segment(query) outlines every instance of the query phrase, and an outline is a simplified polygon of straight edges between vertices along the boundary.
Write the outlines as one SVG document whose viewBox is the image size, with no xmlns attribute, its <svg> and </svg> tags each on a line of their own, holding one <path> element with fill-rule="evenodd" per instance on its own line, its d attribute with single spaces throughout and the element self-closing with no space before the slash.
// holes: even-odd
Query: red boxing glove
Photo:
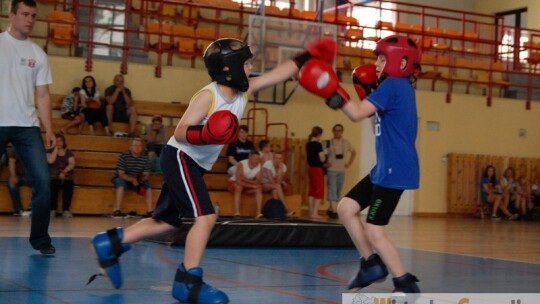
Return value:
<svg viewBox="0 0 540 304">
<path fill-rule="evenodd" d="M 306 51 L 298 55 L 293 59 L 298 67 L 301 68 L 305 63 L 311 59 L 319 59 L 331 63 L 334 59 L 336 55 L 337 46 L 336 42 L 332 39 L 328 38 L 322 38 L 322 39 L 315 41 L 311 43 L 306 47 Z"/>
<path fill-rule="evenodd" d="M 376 87 L 377 79 L 376 70 L 376 66 L 373 64 L 369 64 L 365 65 L 359 66 L 353 70 L 352 75 L 352 80 L 356 91 L 360 99 L 361 100 L 365 99 Z"/>
<path fill-rule="evenodd" d="M 327 38 L 323 38 L 319 40 L 312 43 L 306 47 L 307 52 L 309 52 L 313 59 L 318 59 L 323 60 L 329 63 L 333 61 L 336 55 L 337 44 L 333 39 Z"/>
<path fill-rule="evenodd" d="M 213 113 L 208 119 L 205 125 L 189 126 L 186 132 L 186 139 L 189 143 L 197 145 L 208 144 L 216 144 L 221 145 L 235 142 L 238 136 L 238 119 L 233 113 L 227 110 L 221 110 Z"/>
<path fill-rule="evenodd" d="M 299 82 L 302 87 L 316 95 L 325 98 L 328 106 L 334 109 L 343 107 L 350 99 L 349 95 L 347 93 L 343 88 L 339 86 L 339 82 L 336 74 L 330 65 L 330 64 L 324 61 L 312 59 L 308 61 L 302 68 L 299 73 Z"/>
</svg>

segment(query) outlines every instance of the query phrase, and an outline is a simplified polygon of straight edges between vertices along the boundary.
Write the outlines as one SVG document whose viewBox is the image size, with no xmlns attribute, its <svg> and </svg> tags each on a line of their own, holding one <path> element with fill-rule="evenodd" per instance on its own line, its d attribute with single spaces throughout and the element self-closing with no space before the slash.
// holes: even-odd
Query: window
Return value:
<svg viewBox="0 0 540 304">
<path fill-rule="evenodd" d="M 125 15 L 124 11 L 125 7 L 124 3 L 99 2 L 98 4 L 100 8 L 95 8 L 94 23 L 95 23 L 93 41 L 97 44 L 93 50 L 94 55 L 114 57 L 122 57 L 122 48 L 111 48 L 104 45 L 113 45 L 122 46 L 124 42 L 124 37 Z"/>
<path fill-rule="evenodd" d="M 498 48 L 499 55 L 502 59 L 507 61 L 524 62 L 529 55 L 529 49 L 523 47 L 530 43 L 540 43 L 540 37 L 537 37 L 536 42 L 534 37 L 529 37 L 529 32 L 525 30 L 516 33 L 516 28 L 526 27 L 527 19 L 527 9 L 525 8 L 515 10 L 497 13 L 497 25 L 502 25 L 502 33 L 499 33 L 498 37 L 500 42 Z"/>
<path fill-rule="evenodd" d="M 356 18 L 359 22 L 359 25 L 364 27 L 363 34 L 364 37 L 379 37 L 381 38 L 393 34 L 393 31 L 385 29 L 375 29 L 377 22 L 382 21 L 390 22 L 392 24 L 396 21 L 395 11 L 395 4 L 388 2 L 384 2 L 381 4 L 382 10 L 378 7 L 360 6 L 353 6 L 352 16 Z M 369 49 L 374 49 L 377 41 L 364 41 L 362 47 Z M 356 43 L 351 43 L 351 46 L 356 47 Z"/>
</svg>

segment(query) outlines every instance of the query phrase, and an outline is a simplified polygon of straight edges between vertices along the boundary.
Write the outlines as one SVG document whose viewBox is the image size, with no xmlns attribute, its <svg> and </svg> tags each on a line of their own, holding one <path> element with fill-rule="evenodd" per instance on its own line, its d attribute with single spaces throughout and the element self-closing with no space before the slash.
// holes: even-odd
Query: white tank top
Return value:
<svg viewBox="0 0 540 304">
<path fill-rule="evenodd" d="M 242 164 L 242 171 L 245 178 L 250 180 L 254 180 L 261 169 L 261 165 L 259 164 L 253 168 L 249 168 L 249 159 L 247 159 L 240 161 L 239 164 Z M 235 174 L 230 177 L 231 182 L 232 181 L 236 181 L 236 174 Z"/>
<path fill-rule="evenodd" d="M 240 93 L 232 100 L 226 100 L 221 94 L 216 82 L 212 82 L 197 92 L 192 98 L 190 102 L 192 102 L 195 96 L 196 96 L 203 91 L 209 91 L 212 96 L 212 104 L 207 114 L 201 122 L 199 122 L 199 125 L 204 125 L 213 113 L 220 110 L 228 110 L 237 116 L 239 120 L 242 118 L 248 100 L 247 93 Z M 173 135 L 169 140 L 167 144 L 177 148 L 188 155 L 199 165 L 210 172 L 219 155 L 224 145 L 194 145 L 187 142 L 178 142 Z"/>
</svg>

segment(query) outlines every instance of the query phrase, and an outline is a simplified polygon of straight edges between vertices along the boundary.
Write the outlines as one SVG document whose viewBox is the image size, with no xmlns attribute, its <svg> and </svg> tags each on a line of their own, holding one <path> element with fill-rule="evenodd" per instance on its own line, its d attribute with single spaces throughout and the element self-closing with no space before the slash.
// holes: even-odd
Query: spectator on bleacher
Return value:
<svg viewBox="0 0 540 304">
<path fill-rule="evenodd" d="M 540 174 L 538 174 L 531 184 L 531 191 L 532 207 L 535 208 L 540 207 Z"/>
<path fill-rule="evenodd" d="M 152 118 L 152 122 L 146 128 L 147 132 L 146 137 L 146 147 L 148 154 L 149 161 L 152 165 L 152 171 L 161 172 L 159 165 L 159 159 L 162 149 L 165 145 L 167 140 L 167 127 L 163 124 L 163 120 L 161 116 L 157 115 Z"/>
<path fill-rule="evenodd" d="M 55 217 L 57 209 L 58 195 L 59 191 L 63 190 L 62 199 L 62 217 L 69 218 L 73 216 L 70 210 L 74 188 L 74 182 L 73 178 L 75 165 L 75 159 L 74 154 L 71 150 L 67 148 L 67 144 L 64 135 L 61 133 L 57 133 L 56 136 L 57 145 L 53 148 L 47 150 L 47 160 L 49 164 L 49 169 L 51 180 L 51 217 Z"/>
<path fill-rule="evenodd" d="M 271 192 L 272 198 L 276 199 L 281 200 L 286 207 L 285 192 L 288 186 L 286 173 L 287 171 L 287 167 L 283 159 L 283 155 L 281 151 L 277 151 L 272 153 L 272 159 L 265 161 L 262 168 L 263 172 L 262 178 L 263 192 Z M 287 216 L 291 216 L 294 215 L 294 211 L 287 211 Z"/>
<path fill-rule="evenodd" d="M 176 269 L 176 275 L 172 290 L 172 296 L 177 300 L 184 303 L 228 303 L 230 298 L 222 291 L 204 283 L 201 264 L 210 235 L 217 218 L 203 175 L 212 169 L 225 145 L 233 143 L 238 135 L 238 119 L 242 118 L 249 96 L 261 90 L 286 81 L 298 73 L 301 67 L 311 58 L 334 58 L 336 46 L 334 42 L 318 41 L 308 46 L 308 50 L 296 56 L 293 60 L 285 61 L 271 71 L 257 77 L 248 78 L 253 69 L 251 48 L 240 40 L 229 38 L 215 40 L 205 50 L 204 61 L 212 81 L 193 96 L 185 113 L 176 127 L 174 134 L 162 151 L 161 156 L 164 172 L 164 183 L 152 220 L 142 220 L 126 229 L 116 228 L 98 234 L 92 239 L 100 265 L 109 264 L 105 266 L 105 270 L 117 289 L 121 284 L 118 261 L 121 253 L 129 250 L 131 244 L 154 235 L 171 232 L 183 225 L 183 218 L 194 218 L 193 224 L 186 237 L 184 258 Z M 256 153 L 255 158 L 260 161 L 259 157 Z M 197 296 L 192 292 L 197 289 Z"/>
<path fill-rule="evenodd" d="M 0 155 L 0 168 L 1 170 L 2 166 L 6 164 L 7 166 L 7 157 L 6 153 L 2 153 L 4 154 Z"/>
<path fill-rule="evenodd" d="M 308 142 L 306 144 L 306 156 L 309 168 L 308 170 L 309 182 L 308 198 L 309 216 L 312 219 L 320 219 L 324 218 L 318 214 L 320 203 L 324 196 L 324 169 L 327 152 L 323 147 L 321 143 L 321 137 L 323 132 L 322 128 L 318 126 L 314 126 L 308 138 Z"/>
<path fill-rule="evenodd" d="M 115 207 L 112 216 L 117 217 L 122 216 L 121 207 L 124 197 L 126 189 L 136 191 L 139 195 L 143 196 L 146 205 L 147 213 L 143 216 L 150 217 L 152 214 L 152 193 L 151 184 L 149 180 L 150 172 L 150 164 L 147 155 L 144 154 L 144 143 L 142 139 L 138 137 L 136 137 L 131 140 L 130 149 L 122 153 L 119 158 L 116 167 L 116 174 L 112 181 L 115 187 L 116 197 Z"/>
<path fill-rule="evenodd" d="M 109 125 L 115 122 L 129 123 L 129 131 L 128 136 L 133 138 L 136 134 L 137 118 L 138 117 L 136 108 L 133 101 L 131 92 L 129 88 L 125 87 L 125 80 L 123 75 L 119 74 L 114 76 L 113 85 L 109 86 L 105 91 L 106 105 L 106 112 Z"/>
<path fill-rule="evenodd" d="M 228 189 L 234 194 L 234 217 L 241 217 L 240 206 L 242 193 L 251 194 L 255 194 L 256 210 L 256 218 L 260 218 L 263 217 L 261 210 L 262 210 L 263 193 L 261 160 L 258 153 L 253 149 L 248 156 L 248 158 L 241 161 L 236 164 L 235 175 L 230 176 Z"/>
<path fill-rule="evenodd" d="M 481 180 L 480 184 L 481 190 L 481 201 L 488 204 L 492 204 L 492 214 L 491 219 L 496 220 L 501 219 L 497 216 L 497 212 L 502 204 L 503 197 L 502 190 L 496 175 L 496 170 L 494 166 L 488 165 L 484 170 Z"/>
<path fill-rule="evenodd" d="M 81 87 L 74 87 L 71 92 L 71 93 L 64 97 L 62 102 L 61 109 L 61 118 L 69 120 L 73 123 L 68 122 L 65 126 L 60 128 L 60 132 L 67 134 L 68 128 L 67 129 L 68 123 L 72 127 L 79 126 L 79 134 L 82 126 L 82 122 L 84 122 L 84 114 L 82 113 L 83 107 L 81 98 L 80 93 Z"/>
<path fill-rule="evenodd" d="M 32 187 L 32 215 L 29 241 L 33 249 L 38 250 L 44 255 L 54 254 L 56 250 L 52 244 L 48 231 L 50 220 L 50 183 L 45 152 L 45 148 L 51 148 L 55 146 L 55 138 L 51 123 L 51 100 L 49 90 L 49 86 L 52 82 L 51 72 L 47 56 L 43 49 L 31 40 L 30 36 L 34 26 L 38 20 L 37 15 L 37 3 L 33 0 L 12 0 L 9 12 L 2 10 L 8 14 L 10 24 L 6 31 L 0 34 L 0 155 L 4 153 L 7 143 L 11 143 L 17 152 L 26 171 L 26 176 Z M 43 127 L 45 134 L 41 134 L 40 123 Z"/>
<path fill-rule="evenodd" d="M 327 199 L 329 203 L 329 208 L 327 211 L 328 218 L 336 219 L 338 218 L 337 209 L 337 205 L 341 197 L 341 193 L 345 177 L 345 170 L 350 167 L 354 160 L 356 155 L 356 151 L 347 139 L 343 138 L 344 126 L 338 123 L 333 126 L 332 130 L 333 134 L 333 138 L 326 141 L 326 147 L 328 151 L 326 162 L 327 170 L 326 169 L 327 181 Z"/>
<path fill-rule="evenodd" d="M 511 210 L 514 211 L 516 210 L 516 206 L 517 192 L 518 185 L 514 168 L 510 166 L 505 169 L 499 183 L 502 190 L 502 198 L 500 210 L 505 214 L 506 219 L 513 220 L 517 219 L 520 216 L 517 214 L 512 214 Z"/>
<path fill-rule="evenodd" d="M 264 164 L 265 162 L 273 159 L 273 154 L 271 146 L 270 141 L 264 139 L 259 142 L 259 154 L 261 158 L 261 163 Z"/>
<path fill-rule="evenodd" d="M 528 180 L 525 172 L 522 172 L 517 179 L 517 183 L 516 196 L 515 205 L 517 212 L 521 217 L 525 216 L 530 208 L 532 208 L 532 197 L 531 186 L 529 180 Z"/>
<path fill-rule="evenodd" d="M 94 136 L 94 123 L 97 121 L 101 123 L 104 129 L 107 136 L 111 136 L 112 134 L 110 130 L 106 113 L 99 91 L 97 89 L 97 85 L 94 78 L 89 75 L 84 77 L 82 81 L 82 88 L 80 92 L 82 103 L 84 107 L 83 112 L 86 120 L 89 126 L 90 134 Z M 69 129 L 72 125 L 69 125 L 65 128 Z"/>
<path fill-rule="evenodd" d="M 8 167 L 9 175 L 7 184 L 14 211 L 14 215 L 20 216 L 21 215 L 31 215 L 28 213 L 24 214 L 20 194 L 20 187 L 25 185 L 30 186 L 29 182 L 26 176 L 24 168 L 18 155 L 13 147 L 9 148 L 7 153 L 8 157 Z"/>
<path fill-rule="evenodd" d="M 239 128 L 238 139 L 233 143 L 229 144 L 227 150 L 226 154 L 228 158 L 228 168 L 227 173 L 231 176 L 235 176 L 236 165 L 241 161 L 247 159 L 251 152 L 255 151 L 255 147 L 253 142 L 248 138 L 249 130 L 247 125 L 240 125 Z"/>
</svg>

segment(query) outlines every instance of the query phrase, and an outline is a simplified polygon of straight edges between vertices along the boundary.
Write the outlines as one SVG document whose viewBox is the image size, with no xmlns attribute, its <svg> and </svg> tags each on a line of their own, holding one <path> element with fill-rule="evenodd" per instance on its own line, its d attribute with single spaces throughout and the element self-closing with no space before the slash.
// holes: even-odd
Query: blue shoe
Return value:
<svg viewBox="0 0 540 304">
<path fill-rule="evenodd" d="M 388 274 L 387 268 L 381 259 L 378 254 L 374 253 L 366 260 L 362 257 L 360 260 L 360 268 L 358 273 L 350 282 L 347 289 L 361 288 L 366 287 L 370 285 L 375 282 L 384 280 Z"/>
<path fill-rule="evenodd" d="M 123 229 L 119 227 L 97 234 L 93 237 L 92 242 L 93 247 L 97 255 L 100 268 L 100 270 L 106 272 L 106 274 L 110 279 L 113 285 L 116 289 L 120 288 L 122 284 L 121 269 L 118 259 L 122 253 L 127 251 L 132 247 L 128 244 L 122 244 L 121 241 L 123 238 Z"/>
<path fill-rule="evenodd" d="M 406 294 L 411 293 L 420 293 L 420 289 L 416 283 L 418 280 L 415 276 L 409 273 L 406 273 L 406 274 L 399 277 L 393 278 L 393 281 L 395 289 L 394 289 L 393 293 L 402 293 Z"/>
<path fill-rule="evenodd" d="M 175 281 L 173 284 L 172 294 L 173 298 L 183 303 L 215 304 L 222 304 L 229 303 L 229 297 L 223 292 L 203 282 L 202 278 L 203 274 L 203 269 L 199 267 L 191 268 L 187 272 L 183 264 L 180 264 L 176 272 Z"/>
</svg>

